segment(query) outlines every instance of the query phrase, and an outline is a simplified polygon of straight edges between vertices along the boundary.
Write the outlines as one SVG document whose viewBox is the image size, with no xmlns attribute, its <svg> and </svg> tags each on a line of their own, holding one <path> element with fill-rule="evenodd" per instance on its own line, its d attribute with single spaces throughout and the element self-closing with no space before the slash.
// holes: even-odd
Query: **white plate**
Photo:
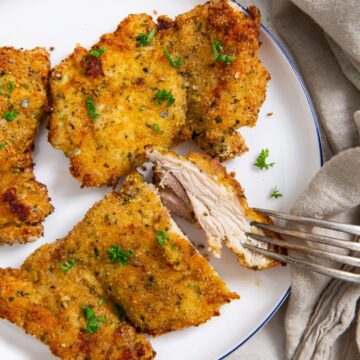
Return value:
<svg viewBox="0 0 360 360">
<path fill-rule="evenodd" d="M 320 167 L 322 162 L 316 118 L 311 102 L 297 70 L 272 35 L 262 26 L 261 41 L 261 57 L 272 77 L 268 87 L 268 94 L 260 113 L 257 127 L 252 129 L 241 129 L 251 150 L 245 155 L 228 163 L 229 170 L 235 170 L 238 178 L 245 188 L 250 205 L 286 211 L 303 190 Z M 52 63 L 56 64 L 70 52 L 77 43 L 88 46 L 95 42 L 101 34 L 113 31 L 118 23 L 130 13 L 146 12 L 152 14 L 153 10 L 173 16 L 190 9 L 203 1 L 189 0 L 176 1 L 156 0 L 151 1 L 139 0 L 124 1 L 114 0 L 60 0 L 56 1 L 40 0 L 1 0 L 0 5 L 0 46 L 8 45 L 27 48 L 39 46 L 56 47 L 52 54 Z M 287 267 L 280 267 L 266 272 L 254 272 L 240 268 L 232 254 L 224 250 L 221 261 L 212 259 L 212 263 L 231 289 L 241 294 L 241 299 L 223 307 L 220 316 L 199 327 L 171 333 L 151 340 L 158 359 L 187 360 L 215 359 L 223 357 L 242 344 L 270 319 L 287 296 L 290 282 Z M 36 164 L 35 171 L 38 179 L 46 184 L 56 210 L 45 222 L 45 237 L 32 244 L 0 247 L 0 267 L 16 267 L 39 246 L 63 236 L 81 219 L 88 208 L 97 200 L 101 199 L 107 190 L 80 189 L 78 184 L 69 174 L 67 161 L 61 152 L 53 149 L 46 141 L 46 132 L 43 127 L 39 133 L 34 159 Z M 11 360 L 30 359 L 34 360 L 51 359 L 52 355 L 46 347 L 6 321 L 0 320 L 0 351 L 1 359 Z M 269 148 L 271 160 L 277 163 L 270 171 L 259 171 L 252 165 L 262 148 Z M 180 221 L 185 230 L 192 238 L 203 237 L 203 233 Z M 270 199 L 269 194 L 276 185 L 284 195 L 281 199 Z M 268 112 L 273 112 L 273 116 L 266 116 Z M 181 145 L 183 150 L 189 146 Z"/>
</svg>

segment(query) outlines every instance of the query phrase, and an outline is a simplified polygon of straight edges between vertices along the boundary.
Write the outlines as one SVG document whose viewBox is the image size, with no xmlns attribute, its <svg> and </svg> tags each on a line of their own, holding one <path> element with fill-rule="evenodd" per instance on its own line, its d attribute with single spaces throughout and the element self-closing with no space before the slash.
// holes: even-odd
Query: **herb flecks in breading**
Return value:
<svg viewBox="0 0 360 360">
<path fill-rule="evenodd" d="M 156 232 L 156 238 L 158 243 L 160 247 L 161 248 L 162 248 L 165 242 L 170 240 L 171 239 L 167 236 L 166 231 L 161 230 Z"/>
<path fill-rule="evenodd" d="M 180 67 L 182 64 L 182 58 L 180 57 L 176 57 L 174 60 L 168 51 L 166 50 L 164 50 L 164 54 L 171 66 L 175 68 Z"/>
<path fill-rule="evenodd" d="M 4 84 L 1 83 L 0 86 L 0 95 L 10 95 L 10 94 L 15 88 L 15 84 L 13 82 L 9 82 L 6 87 L 7 89 L 8 90 L 3 90 L 4 86 L 5 88 Z"/>
<path fill-rule="evenodd" d="M 223 62 L 228 65 L 232 63 L 235 59 L 235 56 L 230 54 L 224 54 L 224 50 L 222 45 L 220 41 L 216 41 L 212 42 L 212 47 L 214 55 L 214 59 L 219 62 Z"/>
<path fill-rule="evenodd" d="M 87 108 L 87 112 L 89 117 L 90 117 L 94 122 L 99 115 L 100 117 L 100 114 L 96 113 L 96 108 L 92 98 L 91 97 L 87 97 L 85 101 Z"/>
<path fill-rule="evenodd" d="M 161 90 L 157 92 L 154 97 L 154 100 L 156 104 L 160 105 L 164 104 L 162 103 L 167 100 L 166 106 L 168 107 L 172 105 L 175 101 L 175 99 L 172 94 L 171 91 L 163 90 Z"/>
<path fill-rule="evenodd" d="M 84 315 L 86 320 L 86 328 L 83 329 L 85 330 L 92 334 L 99 330 L 100 328 L 100 323 L 106 324 L 106 320 L 105 317 L 96 317 L 96 313 L 93 311 L 91 306 L 82 306 L 82 315 Z"/>
<path fill-rule="evenodd" d="M 103 48 L 100 48 L 91 50 L 90 51 L 89 53 L 91 53 L 89 54 L 97 58 L 101 56 L 105 51 L 105 49 Z"/>
<path fill-rule="evenodd" d="M 153 129 L 159 134 L 163 133 L 162 132 L 159 125 L 156 123 L 153 125 Z"/>
<path fill-rule="evenodd" d="M 9 82 L 7 86 L 10 92 L 12 92 L 15 88 L 15 86 L 13 82 Z"/>
<path fill-rule="evenodd" d="M 155 35 L 156 30 L 154 29 L 153 29 L 147 34 L 143 33 L 139 34 L 136 38 L 140 47 L 144 47 L 149 45 L 153 39 Z"/>
<path fill-rule="evenodd" d="M 61 265 L 60 266 L 61 270 L 66 273 L 68 271 L 76 265 L 76 261 L 74 259 L 70 259 Z"/>
<path fill-rule="evenodd" d="M 16 110 L 12 109 L 10 110 L 8 110 L 3 113 L 3 118 L 9 122 L 11 122 L 15 120 L 17 116 L 17 114 Z"/>
<path fill-rule="evenodd" d="M 132 251 L 126 251 L 119 246 L 114 244 L 109 248 L 108 253 L 109 259 L 113 262 L 117 262 L 122 266 L 128 264 L 128 258 L 132 256 Z"/>
</svg>

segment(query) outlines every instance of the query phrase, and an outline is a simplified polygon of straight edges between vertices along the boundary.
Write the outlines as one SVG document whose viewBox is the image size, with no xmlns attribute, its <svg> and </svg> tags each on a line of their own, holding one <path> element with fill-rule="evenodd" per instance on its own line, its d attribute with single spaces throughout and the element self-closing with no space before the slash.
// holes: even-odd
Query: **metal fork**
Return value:
<svg viewBox="0 0 360 360">
<path fill-rule="evenodd" d="M 346 265 L 360 267 L 360 258 L 354 254 L 350 255 L 345 255 L 313 248 L 307 244 L 300 244 L 289 241 L 251 233 L 245 233 L 249 238 L 294 251 L 294 253 L 299 252 L 330 260 Z M 275 250 L 261 248 L 257 246 L 246 244 L 245 247 L 252 250 L 282 262 L 290 263 L 305 269 L 348 281 L 360 283 L 360 274 L 324 266 L 311 261 L 299 259 L 298 258 L 280 253 Z M 330 245 L 334 247 L 346 249 L 352 252 L 360 252 L 360 243 L 327 236 L 300 231 L 277 226 L 253 222 L 251 226 L 267 231 L 269 231 L 288 236 L 295 239 Z M 275 218 L 319 228 L 334 230 L 354 235 L 360 235 L 360 226 L 322 220 L 306 217 L 297 216 L 279 212 L 260 209 L 254 209 L 256 211 Z"/>
</svg>

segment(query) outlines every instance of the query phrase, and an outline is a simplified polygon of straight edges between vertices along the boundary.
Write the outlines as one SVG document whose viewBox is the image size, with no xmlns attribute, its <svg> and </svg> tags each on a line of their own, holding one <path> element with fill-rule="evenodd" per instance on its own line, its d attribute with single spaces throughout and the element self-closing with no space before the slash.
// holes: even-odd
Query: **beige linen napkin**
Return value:
<svg viewBox="0 0 360 360">
<path fill-rule="evenodd" d="M 327 163 L 314 178 L 307 190 L 293 206 L 294 213 L 321 218 L 328 218 L 351 223 L 360 223 L 360 149 L 359 145 L 360 117 L 360 95 L 360 0 L 244 0 L 240 3 L 246 6 L 253 4 L 258 6 L 265 15 L 262 20 L 270 29 L 279 35 L 299 68 L 311 95 L 319 118 L 325 159 Z M 292 289 L 285 317 L 286 355 L 288 359 L 310 360 L 315 359 L 360 359 L 360 316 L 359 312 L 360 286 L 331 279 L 322 275 L 304 271 L 291 265 Z M 283 357 L 275 343 L 279 336 L 278 332 L 270 334 L 266 329 L 253 339 L 253 343 L 234 354 L 233 358 L 279 359 Z M 279 328 L 279 317 L 268 328 Z M 273 339 L 273 343 L 266 341 L 270 335 Z"/>
<path fill-rule="evenodd" d="M 310 93 L 319 117 L 324 155 L 326 163 L 310 184 L 307 190 L 293 206 L 293 213 L 360 224 L 360 135 L 360 105 L 360 0 L 239 0 L 244 6 L 255 5 L 261 9 L 263 15 L 262 22 L 278 35 L 300 70 Z M 360 315 L 359 310 L 360 286 L 331 279 L 322 275 L 304 271 L 290 265 L 292 278 L 292 290 L 288 303 L 285 319 L 286 355 L 287 359 L 316 360 L 340 360 L 360 359 Z M 283 355 L 278 343 L 282 315 L 280 314 L 263 330 L 235 353 L 231 358 L 238 359 L 282 359 Z"/>
<path fill-rule="evenodd" d="M 316 107 L 321 125 L 327 159 L 334 155 L 313 179 L 307 190 L 296 203 L 293 208 L 294 213 L 321 218 L 330 218 L 358 224 L 360 219 L 357 209 L 360 204 L 360 152 L 359 141 L 360 113 L 353 114 L 360 108 L 360 0 L 291 0 L 273 0 L 273 22 L 278 33 L 285 41 L 302 73 Z M 360 359 L 360 324 L 357 307 L 360 297 L 360 286 L 336 280 L 317 274 L 291 267 L 292 287 L 285 322 L 287 357 L 297 359 Z M 318 263 L 323 262 L 317 258 Z"/>
</svg>

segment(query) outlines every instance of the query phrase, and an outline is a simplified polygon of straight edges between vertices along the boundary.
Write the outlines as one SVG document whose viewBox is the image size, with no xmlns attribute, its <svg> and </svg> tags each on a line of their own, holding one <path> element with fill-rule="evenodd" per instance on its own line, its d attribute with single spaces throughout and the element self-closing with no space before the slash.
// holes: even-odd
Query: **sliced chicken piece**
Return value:
<svg viewBox="0 0 360 360">
<path fill-rule="evenodd" d="M 251 226 L 251 222 L 271 223 L 270 218 L 256 212 L 248 206 L 242 187 L 237 181 L 227 174 L 226 170 L 218 160 L 213 159 L 207 155 L 198 153 L 191 153 L 185 158 L 173 152 L 164 150 L 160 148 L 149 148 L 147 152 L 148 158 L 156 164 L 155 170 L 156 178 L 164 204 L 175 214 L 188 218 L 194 218 L 194 216 L 207 235 L 209 249 L 215 257 L 220 257 L 223 243 L 231 249 L 238 257 L 239 263 L 244 266 L 256 270 L 261 270 L 276 266 L 278 262 L 247 249 L 243 245 L 247 243 L 262 247 L 267 247 L 267 245 L 250 239 L 245 236 L 246 232 L 263 234 L 263 232 Z M 183 214 L 186 208 L 186 215 Z M 178 205 L 176 207 L 175 198 Z"/>
</svg>

